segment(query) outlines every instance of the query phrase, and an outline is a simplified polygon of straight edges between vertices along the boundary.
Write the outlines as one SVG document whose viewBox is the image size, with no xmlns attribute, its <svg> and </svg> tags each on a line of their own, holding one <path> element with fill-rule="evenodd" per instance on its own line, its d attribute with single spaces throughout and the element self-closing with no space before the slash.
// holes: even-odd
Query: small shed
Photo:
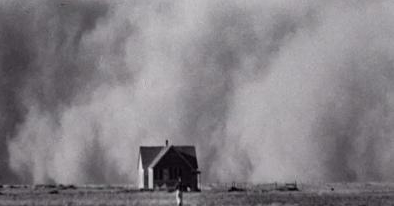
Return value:
<svg viewBox="0 0 394 206">
<path fill-rule="evenodd" d="M 200 171 L 198 170 L 198 166 L 195 147 L 193 146 L 179 146 L 169 145 L 167 140 L 165 146 L 141 146 L 139 151 L 138 164 L 138 185 L 139 189 L 150 190 L 164 188 L 173 188 L 177 182 L 179 177 L 181 177 L 183 185 L 191 190 L 195 191 L 199 191 Z"/>
</svg>

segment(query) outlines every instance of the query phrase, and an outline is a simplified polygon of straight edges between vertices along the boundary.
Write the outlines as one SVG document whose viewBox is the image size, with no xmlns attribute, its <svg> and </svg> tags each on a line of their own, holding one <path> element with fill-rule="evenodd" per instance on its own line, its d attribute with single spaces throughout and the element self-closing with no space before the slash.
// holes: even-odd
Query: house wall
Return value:
<svg viewBox="0 0 394 206">
<path fill-rule="evenodd" d="M 149 188 L 148 181 L 149 183 L 148 169 L 147 168 L 145 169 L 143 175 L 144 173 L 144 189 L 148 189 Z"/>
<path fill-rule="evenodd" d="M 144 187 L 144 171 L 143 169 L 141 156 L 139 156 L 138 171 L 138 187 L 139 189 L 143 189 Z"/>
<path fill-rule="evenodd" d="M 154 189 L 154 185 L 153 172 L 153 168 L 148 168 L 148 188 L 150 189 Z"/>
<path fill-rule="evenodd" d="M 183 185 L 189 187 L 193 190 L 197 190 L 197 174 L 193 174 L 193 169 L 181 158 L 179 156 L 174 150 L 170 150 L 160 161 L 154 168 L 154 187 L 160 187 L 165 183 L 169 187 L 174 187 L 178 180 L 176 170 L 181 171 L 181 176 Z"/>
</svg>

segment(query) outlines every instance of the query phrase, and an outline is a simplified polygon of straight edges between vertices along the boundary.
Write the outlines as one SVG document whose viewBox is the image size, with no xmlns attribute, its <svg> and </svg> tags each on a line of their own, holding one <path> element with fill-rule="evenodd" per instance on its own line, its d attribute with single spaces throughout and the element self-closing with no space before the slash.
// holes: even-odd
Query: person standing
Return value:
<svg viewBox="0 0 394 206">
<path fill-rule="evenodd" d="M 183 204 L 183 200 L 182 191 L 183 193 L 182 189 L 183 189 L 181 177 L 178 177 L 178 181 L 176 185 L 176 198 L 177 206 L 182 206 Z"/>
</svg>

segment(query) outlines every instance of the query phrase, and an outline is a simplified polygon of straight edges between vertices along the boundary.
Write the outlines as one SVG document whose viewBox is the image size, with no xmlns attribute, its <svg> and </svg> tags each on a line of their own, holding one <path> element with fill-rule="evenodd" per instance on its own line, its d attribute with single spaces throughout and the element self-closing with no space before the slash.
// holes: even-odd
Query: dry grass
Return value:
<svg viewBox="0 0 394 206">
<path fill-rule="evenodd" d="M 229 192 L 219 189 L 204 190 L 199 193 L 185 193 L 184 197 L 185 205 L 269 205 L 274 206 L 287 205 L 355 205 L 359 206 L 364 205 L 394 205 L 394 189 L 393 185 L 369 184 L 329 184 L 331 185 L 313 186 L 304 185 L 301 192 L 283 192 L 275 191 L 263 192 L 264 190 L 256 187 L 252 190 L 248 190 L 245 192 Z M 69 187 L 65 186 L 59 187 L 52 186 L 48 187 L 40 186 L 37 187 L 22 186 L 14 188 L 1 188 L 0 205 L 14 206 L 27 205 L 72 205 L 77 206 L 84 205 L 88 206 L 93 205 L 98 205 L 102 206 L 109 205 L 175 205 L 174 193 L 162 192 L 141 192 L 123 187 L 107 187 L 103 186 L 97 187 Z M 334 187 L 334 191 L 330 190 Z"/>
</svg>

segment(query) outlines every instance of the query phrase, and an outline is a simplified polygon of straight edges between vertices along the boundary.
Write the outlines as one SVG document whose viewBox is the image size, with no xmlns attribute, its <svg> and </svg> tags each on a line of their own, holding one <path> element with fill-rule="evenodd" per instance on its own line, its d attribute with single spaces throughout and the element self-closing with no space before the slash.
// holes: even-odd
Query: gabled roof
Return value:
<svg viewBox="0 0 394 206">
<path fill-rule="evenodd" d="M 160 152 L 162 150 L 163 146 L 141 146 L 140 149 L 140 157 L 142 161 L 142 166 L 144 169 L 148 167 L 155 158 Z"/>
<path fill-rule="evenodd" d="M 196 151 L 194 146 L 174 146 L 174 149 L 184 157 L 190 164 L 194 169 L 198 169 L 198 164 L 197 160 Z"/>
<path fill-rule="evenodd" d="M 174 149 L 187 164 L 194 169 L 198 169 L 198 167 L 195 148 L 194 146 L 155 146 L 151 147 L 141 146 L 140 149 L 140 156 L 142 160 L 142 166 L 144 169 L 155 166 L 160 160 L 171 148 Z"/>
</svg>

